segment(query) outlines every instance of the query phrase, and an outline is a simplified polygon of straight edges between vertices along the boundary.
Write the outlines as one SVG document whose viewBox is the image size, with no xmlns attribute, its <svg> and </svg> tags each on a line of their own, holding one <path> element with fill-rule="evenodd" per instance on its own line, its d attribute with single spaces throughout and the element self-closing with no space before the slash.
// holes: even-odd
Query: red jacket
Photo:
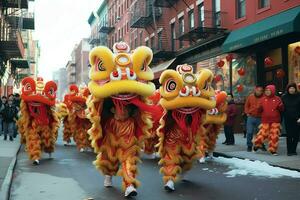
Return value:
<svg viewBox="0 0 300 200">
<path fill-rule="evenodd" d="M 253 94 L 252 94 L 247 98 L 244 108 L 244 112 L 248 115 L 252 116 L 253 117 L 259 118 L 261 117 L 261 113 L 259 112 L 260 102 L 262 97 L 257 97 Z"/>
<path fill-rule="evenodd" d="M 280 123 L 281 121 L 281 113 L 284 109 L 283 103 L 279 97 L 275 96 L 275 86 L 273 85 L 269 85 L 265 88 L 271 90 L 272 94 L 271 96 L 265 96 L 261 99 L 261 103 L 260 110 L 262 112 L 261 119 L 262 123 Z"/>
<path fill-rule="evenodd" d="M 229 103 L 228 106 L 226 113 L 227 115 L 227 119 L 225 123 L 225 125 L 229 126 L 233 126 L 234 125 L 234 121 L 237 114 L 237 108 L 235 104 L 236 103 Z"/>
</svg>

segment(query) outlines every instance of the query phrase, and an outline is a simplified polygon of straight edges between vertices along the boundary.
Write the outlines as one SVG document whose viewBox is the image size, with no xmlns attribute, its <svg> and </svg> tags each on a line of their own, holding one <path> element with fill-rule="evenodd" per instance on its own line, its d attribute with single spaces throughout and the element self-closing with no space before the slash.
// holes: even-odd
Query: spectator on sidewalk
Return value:
<svg viewBox="0 0 300 200">
<path fill-rule="evenodd" d="M 273 155 L 278 155 L 277 152 L 278 145 L 281 126 L 281 112 L 283 112 L 284 108 L 284 106 L 280 98 L 281 97 L 275 96 L 276 89 L 274 85 L 268 85 L 265 89 L 265 95 L 261 100 L 260 106 L 259 109 L 261 112 L 261 124 L 260 129 L 254 141 L 254 146 L 253 150 L 256 151 L 261 148 L 265 140 L 269 140 L 269 142 L 268 151 Z"/>
<path fill-rule="evenodd" d="M 234 125 L 234 121 L 237 114 L 237 108 L 235 103 L 234 100 L 233 93 L 232 95 L 231 93 L 227 95 L 227 99 L 228 105 L 226 113 L 227 115 L 227 119 L 224 126 L 225 140 L 223 143 L 223 144 L 230 145 L 234 145 L 235 143 L 233 127 Z"/>
<path fill-rule="evenodd" d="M 3 110 L 7 102 L 7 97 L 6 96 L 2 96 L 0 103 L 0 111 Z M 3 133 L 3 118 L 1 112 L 0 115 L 0 137 Z"/>
<path fill-rule="evenodd" d="M 244 113 L 246 113 L 247 117 L 246 129 L 247 143 L 247 151 L 250 152 L 252 151 L 253 142 L 252 144 L 253 135 L 254 131 L 256 134 L 258 130 L 258 126 L 260 125 L 261 121 L 261 113 L 259 112 L 260 102 L 264 92 L 263 87 L 259 86 L 256 86 L 253 94 L 250 94 L 246 100 L 246 102 L 244 108 Z"/>
<path fill-rule="evenodd" d="M 287 144 L 287 154 L 288 156 L 297 155 L 296 151 L 300 133 L 300 95 L 298 91 L 297 93 L 297 85 L 294 83 L 290 83 L 292 84 L 287 85 L 286 93 L 282 96 L 282 100 L 285 108 L 283 115 L 287 136 L 286 140 Z"/>
<path fill-rule="evenodd" d="M 7 139 L 8 134 L 9 136 L 10 141 L 13 141 L 14 127 L 14 126 L 18 111 L 14 104 L 13 103 L 13 99 L 9 97 L 8 102 L 1 111 L 3 118 L 4 137 L 4 140 L 8 140 Z"/>
</svg>

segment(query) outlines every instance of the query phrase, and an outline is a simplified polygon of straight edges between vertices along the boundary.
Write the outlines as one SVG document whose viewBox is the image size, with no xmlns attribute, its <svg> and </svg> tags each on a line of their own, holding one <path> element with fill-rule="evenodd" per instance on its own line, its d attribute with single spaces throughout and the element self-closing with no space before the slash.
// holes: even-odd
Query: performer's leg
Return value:
<svg viewBox="0 0 300 200">
<path fill-rule="evenodd" d="M 182 170 L 180 166 L 180 165 L 182 161 L 180 144 L 170 145 L 166 144 L 165 143 L 164 148 L 161 153 L 161 159 L 159 162 L 162 166 L 160 170 L 160 171 L 163 175 L 163 179 L 164 183 L 166 183 L 170 180 L 174 182 L 177 181 Z"/>
<path fill-rule="evenodd" d="M 43 149 L 45 153 L 50 153 L 54 152 L 56 139 L 55 135 L 52 134 L 51 129 L 49 126 L 46 126 L 42 128 L 41 133 L 41 138 Z"/>
<path fill-rule="evenodd" d="M 29 128 L 27 133 L 26 136 L 26 149 L 30 159 L 33 160 L 39 160 L 41 156 L 41 139 L 36 129 L 32 128 Z"/>
<path fill-rule="evenodd" d="M 280 127 L 281 129 L 280 123 L 273 123 L 270 125 L 269 142 L 269 149 L 268 147 L 269 152 L 274 153 L 278 152 L 277 151 L 279 138 L 280 132 Z"/>
<path fill-rule="evenodd" d="M 117 159 L 113 154 L 114 150 L 112 146 L 111 148 L 101 152 L 101 153 L 98 154 L 96 159 L 94 162 L 94 164 L 98 170 L 102 172 L 105 175 L 111 176 L 115 176 L 118 170 L 119 166 Z"/>
<path fill-rule="evenodd" d="M 270 126 L 269 124 L 261 124 L 260 127 L 259 132 L 258 132 L 256 137 L 254 141 L 254 144 L 255 148 L 261 148 L 265 140 L 268 138 Z"/>
</svg>

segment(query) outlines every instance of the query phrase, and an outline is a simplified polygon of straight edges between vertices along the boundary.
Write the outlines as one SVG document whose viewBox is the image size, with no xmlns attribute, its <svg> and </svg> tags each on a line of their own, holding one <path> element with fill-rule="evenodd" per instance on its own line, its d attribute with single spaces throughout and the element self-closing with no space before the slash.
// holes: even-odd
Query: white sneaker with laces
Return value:
<svg viewBox="0 0 300 200">
<path fill-rule="evenodd" d="M 202 164 L 206 162 L 205 157 L 201 157 L 199 160 L 199 163 Z"/>
<path fill-rule="evenodd" d="M 165 190 L 170 191 L 175 191 L 174 182 L 172 180 L 168 180 L 168 181 L 165 185 L 165 187 L 164 185 Z"/>
<path fill-rule="evenodd" d="M 126 188 L 125 193 L 125 197 L 127 197 L 136 196 L 137 194 L 137 192 L 134 186 L 132 185 L 130 185 Z"/>
<path fill-rule="evenodd" d="M 105 174 L 104 183 L 104 187 L 112 187 L 112 176 L 106 175 Z"/>
<path fill-rule="evenodd" d="M 39 160 L 34 160 L 33 164 L 35 165 L 39 165 L 40 164 Z"/>
</svg>

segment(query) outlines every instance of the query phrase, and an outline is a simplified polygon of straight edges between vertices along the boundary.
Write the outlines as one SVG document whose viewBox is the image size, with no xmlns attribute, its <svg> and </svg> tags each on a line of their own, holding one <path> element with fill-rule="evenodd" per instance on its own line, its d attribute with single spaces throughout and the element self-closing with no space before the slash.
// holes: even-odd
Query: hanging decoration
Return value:
<svg viewBox="0 0 300 200">
<path fill-rule="evenodd" d="M 214 78 L 215 83 L 216 83 L 222 80 L 222 75 L 218 74 L 220 75 L 216 75 Z"/>
<path fill-rule="evenodd" d="M 237 85 L 237 90 L 240 94 L 244 89 L 244 86 L 242 84 L 238 84 L 240 85 Z"/>
<path fill-rule="evenodd" d="M 237 70 L 237 71 L 239 75 L 240 76 L 244 76 L 246 72 L 244 68 L 245 67 L 242 67 Z"/>
<path fill-rule="evenodd" d="M 283 69 L 278 69 L 276 72 L 276 76 L 278 79 L 282 79 L 285 75 L 285 73 Z"/>
<path fill-rule="evenodd" d="M 273 60 L 269 57 L 266 57 L 264 60 L 264 64 L 267 66 L 271 66 L 273 64 Z"/>
<path fill-rule="evenodd" d="M 222 68 L 224 66 L 225 62 L 223 60 L 219 60 L 221 61 L 217 62 L 217 66 L 220 68 Z"/>
<path fill-rule="evenodd" d="M 228 54 L 226 57 L 227 62 L 231 62 L 233 58 L 233 55 L 232 54 Z"/>
</svg>

